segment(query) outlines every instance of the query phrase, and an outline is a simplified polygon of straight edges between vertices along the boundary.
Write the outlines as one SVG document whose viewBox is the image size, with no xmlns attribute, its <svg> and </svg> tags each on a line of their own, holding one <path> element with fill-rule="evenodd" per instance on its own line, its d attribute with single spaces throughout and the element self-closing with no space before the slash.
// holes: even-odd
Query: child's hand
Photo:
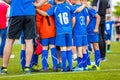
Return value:
<svg viewBox="0 0 120 80">
<path fill-rule="evenodd" d="M 91 8 L 91 7 L 90 3 L 86 2 L 85 3 L 85 4 L 87 8 Z"/>
<path fill-rule="evenodd" d="M 98 29 L 95 28 L 94 31 L 94 33 L 98 33 Z"/>
<path fill-rule="evenodd" d="M 36 40 L 40 40 L 40 35 L 38 33 L 36 36 Z"/>
<path fill-rule="evenodd" d="M 39 7 L 39 5 L 36 1 L 32 3 L 35 7 Z"/>
</svg>

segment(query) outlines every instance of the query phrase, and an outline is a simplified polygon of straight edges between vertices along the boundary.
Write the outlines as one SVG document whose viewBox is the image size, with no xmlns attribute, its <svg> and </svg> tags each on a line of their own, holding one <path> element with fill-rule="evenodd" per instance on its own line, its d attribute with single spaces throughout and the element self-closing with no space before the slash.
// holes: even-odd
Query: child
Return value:
<svg viewBox="0 0 120 80">
<path fill-rule="evenodd" d="M 39 14 L 38 11 L 39 10 L 47 11 L 48 9 L 52 7 L 52 5 L 47 2 L 45 4 L 40 7 L 35 10 L 37 10 L 36 21 L 37 27 L 37 31 L 39 35 L 41 40 L 40 39 L 43 48 L 42 53 L 42 71 L 47 71 L 48 69 L 48 65 L 47 61 L 48 57 L 48 46 L 49 46 L 51 50 L 51 54 L 53 63 L 53 71 L 57 71 L 57 61 L 58 63 L 57 54 L 55 43 L 55 40 L 56 30 L 53 16 L 48 16 L 50 17 L 46 16 L 46 17 Z M 39 0 L 35 0 L 38 1 L 39 3 Z"/>
<path fill-rule="evenodd" d="M 98 39 L 99 41 L 98 36 L 98 32 L 100 20 L 100 17 L 95 10 L 88 5 L 86 0 L 82 0 L 82 2 L 81 0 L 82 4 L 86 4 L 87 8 L 88 8 L 88 12 L 90 17 L 90 22 L 87 27 L 88 41 L 88 42 L 93 44 L 94 53 L 95 59 L 95 66 L 94 66 L 96 70 L 100 70 L 100 52 L 98 44 Z"/>
<path fill-rule="evenodd" d="M 76 12 L 81 10 L 81 7 L 80 7 L 77 9 L 73 9 L 73 7 L 67 3 L 65 3 L 65 0 L 54 0 L 56 1 L 56 5 L 52 7 L 48 10 L 46 11 L 48 12 L 45 12 L 41 10 L 37 10 L 41 15 L 45 16 L 49 16 L 54 15 L 55 22 L 56 26 L 56 46 L 60 46 L 61 53 L 62 67 L 62 71 L 64 72 L 73 70 L 72 69 L 72 53 L 71 49 L 72 43 L 72 24 L 71 17 L 71 13 Z M 66 66 L 66 60 L 68 60 L 68 69 Z M 82 7 L 84 7 L 83 5 Z"/>
<path fill-rule="evenodd" d="M 78 52 L 77 65 L 73 70 L 74 71 L 83 71 L 85 69 L 86 71 L 87 66 L 86 61 L 85 61 L 87 57 L 86 54 L 87 56 L 86 52 L 86 48 L 88 43 L 87 40 L 87 27 L 86 27 L 89 22 L 89 17 L 87 11 L 87 9 L 85 8 L 80 12 L 75 14 L 76 21 L 75 25 L 73 29 L 73 41 L 74 47 L 75 45 L 78 51 L 76 52 Z M 73 7 L 77 8 L 83 5 L 81 4 L 80 0 L 74 0 L 75 2 L 75 6 Z"/>
<path fill-rule="evenodd" d="M 112 21 L 110 15 L 107 14 L 105 26 L 105 36 L 107 49 L 107 53 L 111 52 L 110 51 L 110 43 L 112 32 L 112 27 L 114 23 L 114 21 Z"/>
</svg>

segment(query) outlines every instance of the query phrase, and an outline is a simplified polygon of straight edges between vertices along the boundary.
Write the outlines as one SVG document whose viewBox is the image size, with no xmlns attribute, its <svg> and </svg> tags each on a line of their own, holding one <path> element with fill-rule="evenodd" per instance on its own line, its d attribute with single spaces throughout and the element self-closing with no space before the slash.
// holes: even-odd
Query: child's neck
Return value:
<svg viewBox="0 0 120 80">
<path fill-rule="evenodd" d="M 48 4 L 48 2 L 47 2 L 43 4 Z"/>
<path fill-rule="evenodd" d="M 58 1 L 57 4 L 65 3 L 64 2 L 64 1 Z"/>
<path fill-rule="evenodd" d="M 80 1 L 76 1 L 75 4 L 81 4 L 81 2 Z"/>
<path fill-rule="evenodd" d="M 106 20 L 107 22 L 111 20 Z"/>
</svg>

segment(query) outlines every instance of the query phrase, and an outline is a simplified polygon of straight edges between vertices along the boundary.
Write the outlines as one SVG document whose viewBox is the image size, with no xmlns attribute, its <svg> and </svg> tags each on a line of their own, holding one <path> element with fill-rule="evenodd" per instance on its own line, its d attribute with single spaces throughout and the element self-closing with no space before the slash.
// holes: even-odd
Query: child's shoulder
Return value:
<svg viewBox="0 0 120 80">
<path fill-rule="evenodd" d="M 93 8 L 92 7 L 88 9 L 87 7 L 87 9 L 89 13 L 92 13 L 97 14 L 97 11 Z"/>
<path fill-rule="evenodd" d="M 87 7 L 88 11 L 92 12 L 92 11 L 96 12 L 96 10 L 92 7 L 88 9 Z"/>
<path fill-rule="evenodd" d="M 38 9 L 45 10 L 50 9 L 48 8 L 52 7 L 52 5 L 48 3 L 49 4 L 45 4 L 39 7 Z"/>
<path fill-rule="evenodd" d="M 112 20 L 107 21 L 110 23 L 114 23 L 116 21 Z"/>
<path fill-rule="evenodd" d="M 79 7 L 83 5 L 81 4 L 77 4 L 73 5 L 73 7 Z"/>
</svg>

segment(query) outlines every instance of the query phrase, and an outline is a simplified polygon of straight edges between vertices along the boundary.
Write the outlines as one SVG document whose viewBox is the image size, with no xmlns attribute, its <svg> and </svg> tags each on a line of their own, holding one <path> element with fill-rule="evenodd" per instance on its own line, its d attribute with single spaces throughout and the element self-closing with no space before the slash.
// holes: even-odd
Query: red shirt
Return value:
<svg viewBox="0 0 120 80">
<path fill-rule="evenodd" d="M 8 7 L 9 7 L 6 3 L 2 2 L 0 2 L 0 29 L 2 29 L 6 28 L 6 24 L 7 18 L 6 16 Z"/>
</svg>

